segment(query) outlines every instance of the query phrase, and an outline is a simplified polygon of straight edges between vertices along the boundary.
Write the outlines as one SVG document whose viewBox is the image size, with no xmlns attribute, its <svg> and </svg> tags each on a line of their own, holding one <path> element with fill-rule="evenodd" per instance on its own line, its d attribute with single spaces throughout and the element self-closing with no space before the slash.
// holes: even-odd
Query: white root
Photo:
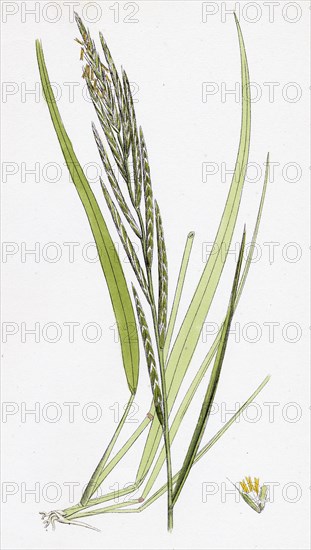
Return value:
<svg viewBox="0 0 311 550">
<path fill-rule="evenodd" d="M 100 532 L 100 530 L 93 526 L 79 520 L 66 518 L 63 511 L 59 510 L 55 510 L 50 512 L 38 512 L 40 513 L 43 524 L 46 529 L 51 525 L 54 532 L 55 528 L 55 523 L 57 522 L 69 525 L 75 525 L 83 527 Z"/>
</svg>

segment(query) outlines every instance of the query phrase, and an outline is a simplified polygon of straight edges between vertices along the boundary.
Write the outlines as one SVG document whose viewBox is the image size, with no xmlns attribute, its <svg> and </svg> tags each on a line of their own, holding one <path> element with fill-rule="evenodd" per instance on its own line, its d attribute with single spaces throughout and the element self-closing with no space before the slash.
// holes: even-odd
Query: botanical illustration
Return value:
<svg viewBox="0 0 311 550">
<path fill-rule="evenodd" d="M 162 219 L 160 206 L 154 197 L 154 189 L 145 136 L 136 116 L 129 78 L 124 70 L 118 71 L 104 37 L 100 33 L 101 54 L 80 17 L 75 14 L 80 35 L 77 40 L 83 65 L 83 74 L 99 123 L 91 126 L 106 177 L 99 181 L 107 207 L 106 212 L 102 212 L 78 160 L 55 101 L 40 40 L 36 42 L 37 59 L 43 91 L 58 140 L 70 174 L 85 211 L 96 246 L 119 332 L 122 362 L 129 392 L 128 403 L 112 438 L 105 449 L 99 449 L 103 454 L 88 482 L 79 503 L 66 509 L 40 513 L 46 526 L 57 522 L 94 528 L 83 518 L 112 513 L 141 513 L 161 497 L 166 504 L 167 528 L 173 530 L 174 512 L 183 488 L 195 466 L 224 434 L 268 382 L 268 375 L 232 417 L 207 442 L 203 442 L 218 384 L 224 366 L 230 327 L 248 275 L 261 218 L 269 173 L 269 155 L 267 159 L 261 199 L 251 238 L 251 245 L 246 253 L 246 227 L 241 236 L 239 256 L 228 294 L 226 314 L 216 337 L 192 381 L 182 396 L 179 392 L 195 351 L 221 277 L 237 221 L 249 155 L 251 108 L 248 65 L 240 24 L 235 16 L 241 63 L 242 105 L 240 137 L 234 173 L 214 243 L 214 252 L 208 259 L 182 322 L 177 327 L 177 319 L 195 233 L 190 232 L 186 240 L 177 282 L 169 278 L 169 251 L 166 246 L 165 235 L 166 229 Z M 145 443 L 140 461 L 132 466 L 137 476 L 133 484 L 117 491 L 117 497 L 127 497 L 115 503 L 116 491 L 97 497 L 97 490 L 120 462 L 127 460 L 127 453 L 143 437 Z M 145 368 L 149 372 L 151 405 L 149 413 L 122 446 L 118 446 L 118 440 L 132 406 L 139 383 L 139 372 Z M 184 433 L 187 449 L 179 471 L 172 471 L 175 435 L 183 428 L 183 420 L 201 385 L 205 386 L 205 393 L 198 418 L 194 424 L 192 434 Z M 247 478 L 240 490 L 245 502 L 256 499 L 257 512 L 263 509 L 266 494 L 257 479 Z M 116 237 L 110 234 L 106 222 L 108 214 L 112 218 L 115 228 L 132 268 L 132 279 L 126 279 L 114 241 Z M 160 488 L 156 482 L 163 467 L 166 472 L 166 482 Z M 174 417 L 171 412 L 178 394 L 180 405 Z M 139 239 L 141 252 L 137 252 L 133 244 L 133 237 Z M 139 498 L 131 498 L 139 491 Z"/>
</svg>

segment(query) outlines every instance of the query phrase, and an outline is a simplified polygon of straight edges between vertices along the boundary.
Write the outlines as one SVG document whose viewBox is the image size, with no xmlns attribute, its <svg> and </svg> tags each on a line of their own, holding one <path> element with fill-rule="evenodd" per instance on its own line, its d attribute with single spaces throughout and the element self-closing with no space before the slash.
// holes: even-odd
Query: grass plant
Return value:
<svg viewBox="0 0 311 550">
<path fill-rule="evenodd" d="M 99 36 L 102 52 L 101 57 L 95 43 L 80 17 L 76 13 L 76 21 L 81 36 L 77 39 L 81 49 L 80 57 L 84 62 L 83 73 L 98 120 L 99 127 L 92 123 L 92 131 L 105 174 L 100 184 L 107 208 L 133 271 L 135 284 L 126 279 L 115 245 L 95 196 L 77 158 L 61 118 L 49 79 L 41 42 L 36 40 L 37 60 L 43 89 L 52 122 L 71 177 L 85 210 L 97 249 L 119 331 L 122 361 L 129 392 L 129 399 L 123 415 L 110 441 L 84 490 L 79 503 L 66 509 L 42 514 L 46 525 L 58 522 L 91 527 L 80 519 L 107 513 L 140 513 L 167 493 L 167 528 L 172 531 L 174 508 L 193 467 L 224 434 L 268 382 L 267 376 L 236 413 L 206 444 L 202 444 L 225 358 L 230 326 L 248 275 L 261 218 L 269 174 L 269 154 L 267 158 L 263 190 L 250 246 L 245 259 L 246 230 L 244 229 L 226 315 L 213 343 L 184 395 L 173 419 L 171 412 L 199 341 L 202 328 L 210 309 L 221 277 L 236 225 L 245 179 L 250 143 L 251 108 L 248 63 L 239 22 L 235 16 L 241 59 L 242 107 L 240 138 L 234 173 L 214 243 L 215 253 L 210 255 L 181 324 L 175 329 L 195 233 L 190 232 L 187 237 L 171 307 L 169 311 L 169 266 L 164 227 L 159 205 L 154 196 L 148 152 L 143 130 L 138 124 L 128 76 L 124 70 L 118 71 L 103 35 Z M 150 381 L 152 402 L 147 416 L 119 449 L 115 449 L 137 392 L 140 363 L 146 363 Z M 137 469 L 135 482 L 125 488 L 96 497 L 95 493 L 109 475 L 126 457 L 128 450 L 145 434 L 145 444 Z M 207 384 L 202 406 L 180 470 L 174 473 L 172 467 L 172 445 L 198 389 L 201 384 Z M 164 464 L 166 464 L 166 483 L 152 493 Z M 142 254 L 136 253 L 132 237 L 140 239 Z M 117 497 L 126 496 L 125 501 L 103 506 Z M 140 498 L 131 498 L 131 494 L 141 488 Z M 205 381 L 208 368 L 213 363 L 209 381 Z"/>
</svg>

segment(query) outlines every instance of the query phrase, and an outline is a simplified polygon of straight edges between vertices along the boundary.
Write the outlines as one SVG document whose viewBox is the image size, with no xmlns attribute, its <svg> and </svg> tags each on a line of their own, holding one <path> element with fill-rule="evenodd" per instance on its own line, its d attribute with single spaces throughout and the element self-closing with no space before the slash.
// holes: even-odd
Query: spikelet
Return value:
<svg viewBox="0 0 311 550">
<path fill-rule="evenodd" d="M 126 100 L 127 110 L 129 115 L 130 127 L 130 134 L 131 146 L 133 162 L 134 182 L 135 188 L 135 205 L 137 209 L 140 205 L 142 192 L 142 174 L 141 155 L 138 131 L 135 112 L 133 99 L 132 94 L 130 88 L 130 84 L 126 73 L 123 69 L 122 73 L 123 79 L 123 84 Z"/>
<path fill-rule="evenodd" d="M 142 130 L 140 126 L 140 139 L 141 151 L 142 163 L 143 183 L 145 203 L 145 217 L 146 239 L 145 250 L 146 262 L 150 268 L 152 264 L 153 255 L 154 239 L 154 217 L 153 196 L 150 173 L 150 169 L 147 150 Z"/>
<path fill-rule="evenodd" d="M 158 286 L 159 290 L 158 303 L 158 319 L 159 341 L 160 347 L 163 348 L 165 343 L 166 330 L 167 324 L 168 291 L 168 268 L 166 248 L 164 237 L 163 226 L 159 206 L 155 200 L 155 213 L 157 236 L 158 262 Z"/>
<path fill-rule="evenodd" d="M 164 422 L 163 403 L 162 395 L 159 383 L 159 378 L 156 366 L 156 362 L 151 339 L 145 315 L 137 293 L 135 288 L 132 284 L 133 293 L 140 327 L 146 358 L 152 391 L 155 408 L 160 423 L 163 427 Z"/>
</svg>

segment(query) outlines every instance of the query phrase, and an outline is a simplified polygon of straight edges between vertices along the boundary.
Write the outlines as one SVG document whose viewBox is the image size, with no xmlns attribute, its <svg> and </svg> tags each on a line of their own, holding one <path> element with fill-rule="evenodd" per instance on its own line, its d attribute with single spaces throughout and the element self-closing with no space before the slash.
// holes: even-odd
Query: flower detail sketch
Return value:
<svg viewBox="0 0 311 550">
<path fill-rule="evenodd" d="M 125 70 L 118 71 L 105 39 L 100 32 L 101 54 L 79 15 L 74 14 L 80 35 L 76 40 L 80 49 L 80 58 L 84 64 L 83 76 L 98 119 L 98 125 L 92 124 L 92 130 L 105 175 L 99 182 L 107 208 L 103 213 L 79 162 L 60 115 L 49 78 L 41 41 L 36 41 L 37 60 L 44 95 L 54 129 L 73 183 L 84 208 L 96 246 L 118 329 L 122 364 L 129 392 L 128 403 L 112 437 L 88 482 L 78 503 L 65 509 L 41 513 L 45 527 L 59 523 L 77 525 L 95 529 L 82 519 L 112 513 L 141 513 L 164 495 L 168 531 L 172 531 L 175 507 L 193 468 L 225 433 L 265 386 L 271 377 L 267 375 L 234 415 L 207 442 L 203 441 L 218 385 L 222 373 L 231 324 L 248 276 L 261 219 L 269 173 L 269 153 L 266 162 L 261 197 L 249 247 L 246 253 L 246 228 L 242 232 L 238 258 L 226 302 L 226 312 L 216 337 L 187 388 L 183 385 L 225 266 L 239 211 L 249 154 L 251 105 L 248 63 L 242 34 L 238 19 L 234 15 L 240 53 L 242 94 L 240 137 L 233 176 L 214 242 L 214 253 L 209 256 L 179 327 L 177 321 L 194 238 L 193 231 L 187 235 L 176 283 L 170 296 L 169 259 L 160 207 L 155 199 L 145 135 L 138 123 L 129 80 Z M 127 452 L 138 442 L 144 442 L 134 483 L 118 490 L 97 497 L 97 492 L 111 472 L 127 459 Z M 138 386 L 140 369 L 145 369 L 149 377 L 151 405 L 147 415 L 122 446 L 118 445 L 119 438 L 131 410 Z M 201 408 L 191 434 L 183 434 L 187 449 L 177 472 L 172 468 L 173 444 L 191 404 L 196 399 L 198 388 L 206 386 Z M 128 259 L 134 283 L 125 275 L 115 243 L 116 236 L 110 233 L 106 222 L 107 216 L 111 218 Z M 256 478 L 253 487 L 250 480 L 241 484 L 243 499 L 250 500 L 250 491 L 258 498 L 254 505 L 259 509 L 264 506 L 265 494 L 260 494 Z M 166 482 L 161 487 L 157 482 L 163 468 Z M 137 252 L 132 237 L 139 238 L 141 250 Z M 171 415 L 177 396 L 179 405 Z"/>
<path fill-rule="evenodd" d="M 237 487 L 238 490 L 244 501 L 254 510 L 258 513 L 260 513 L 264 510 L 267 499 L 268 493 L 268 489 L 266 485 L 260 486 L 259 479 L 255 477 L 253 481 L 250 476 L 246 476 L 245 479 L 240 482 L 241 490 Z"/>
</svg>

